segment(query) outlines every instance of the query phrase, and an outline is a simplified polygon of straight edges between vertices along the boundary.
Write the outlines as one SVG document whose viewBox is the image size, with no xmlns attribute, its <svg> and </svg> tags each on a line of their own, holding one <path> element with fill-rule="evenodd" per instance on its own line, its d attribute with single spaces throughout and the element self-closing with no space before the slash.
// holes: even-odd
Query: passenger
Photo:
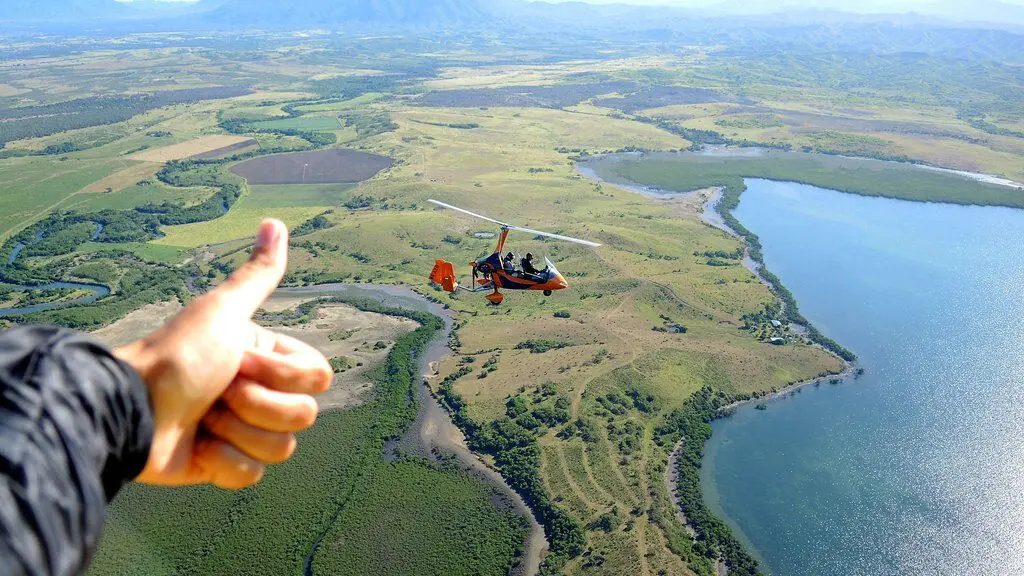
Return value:
<svg viewBox="0 0 1024 576">
<path fill-rule="evenodd" d="M 531 275 L 543 275 L 547 270 L 547 266 L 544 270 L 539 270 L 534 266 L 533 261 L 533 257 L 532 253 L 528 253 L 525 258 L 521 262 L 522 269 L 524 274 Z"/>
</svg>

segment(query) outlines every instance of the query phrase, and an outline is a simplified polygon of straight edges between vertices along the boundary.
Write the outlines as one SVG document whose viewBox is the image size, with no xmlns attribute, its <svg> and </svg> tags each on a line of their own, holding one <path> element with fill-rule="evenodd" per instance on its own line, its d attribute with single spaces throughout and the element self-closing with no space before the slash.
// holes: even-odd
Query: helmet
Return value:
<svg viewBox="0 0 1024 576">
<path fill-rule="evenodd" d="M 532 253 L 527 253 L 525 257 L 526 260 L 532 260 L 533 258 L 533 257 Z"/>
</svg>

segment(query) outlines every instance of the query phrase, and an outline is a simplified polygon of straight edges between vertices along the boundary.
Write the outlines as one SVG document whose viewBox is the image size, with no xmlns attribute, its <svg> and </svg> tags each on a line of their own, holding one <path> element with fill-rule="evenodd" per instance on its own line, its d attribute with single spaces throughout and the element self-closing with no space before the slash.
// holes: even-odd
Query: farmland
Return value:
<svg viewBox="0 0 1024 576">
<path fill-rule="evenodd" d="M 561 108 L 574 105 L 596 96 L 634 90 L 636 85 L 625 82 L 611 82 L 596 84 L 565 84 L 558 86 L 524 86 L 436 91 L 427 93 L 417 100 L 417 105 L 428 107 L 447 107 L 460 108 L 483 107 L 538 107 Z"/>
<path fill-rule="evenodd" d="M 251 145 L 251 139 L 243 137 L 222 135 L 208 135 L 194 140 L 169 146 L 146 150 L 129 156 L 133 160 L 147 162 L 163 163 L 173 160 L 179 160 L 211 154 L 219 155 L 227 150 L 240 144 Z"/>
<path fill-rule="evenodd" d="M 234 155 L 234 154 L 246 152 L 251 150 L 259 145 L 258 141 L 254 139 L 246 139 L 233 144 L 191 156 L 193 158 L 200 160 L 219 159 Z"/>
<path fill-rule="evenodd" d="M 351 197 L 357 186 L 353 184 L 291 184 L 287 185 L 250 185 L 250 199 L 256 205 L 269 208 L 305 206 L 323 206 L 332 207 L 342 204 Z"/>
<path fill-rule="evenodd" d="M 670 449 L 726 400 L 760 396 L 807 378 L 844 369 L 837 358 L 801 341 L 773 347 L 742 327 L 751 314 L 770 317 L 779 300 L 733 257 L 742 242 L 697 220 L 697 199 L 657 200 L 580 177 L 576 163 L 602 152 L 644 151 L 652 154 L 608 168 L 632 180 L 680 190 L 734 183 L 744 175 L 795 180 L 870 193 L 899 188 L 907 199 L 1020 205 L 1019 192 L 972 182 L 950 190 L 947 177 L 876 159 L 899 158 L 1024 180 L 1023 141 L 987 126 L 1020 127 L 1020 108 L 962 69 L 966 64 L 925 57 L 908 64 L 881 56 L 845 64 L 843 81 L 861 87 L 855 95 L 822 79 L 833 60 L 809 55 L 797 63 L 701 48 L 636 56 L 608 46 L 568 58 L 538 46 L 495 46 L 472 54 L 392 39 L 312 40 L 287 36 L 263 40 L 281 51 L 163 48 L 69 54 L 63 63 L 34 57 L 0 70 L 0 93 L 25 100 L 3 112 L 17 122 L 46 110 L 89 110 L 88 123 L 63 114 L 59 132 L 18 130 L 0 157 L 0 264 L 22 243 L 21 254 L 0 272 L 6 281 L 39 282 L 100 273 L 113 294 L 88 308 L 61 310 L 21 319 L 97 329 L 126 316 L 137 331 L 220 280 L 244 260 L 258 221 L 275 216 L 303 233 L 292 239 L 287 285 L 333 282 L 406 284 L 450 307 L 457 327 L 451 354 L 429 381 L 465 432 L 468 444 L 521 492 L 545 527 L 551 547 L 546 574 L 713 574 L 716 560 L 734 552 L 735 541 L 708 520 L 696 541 L 678 517 L 665 479 Z M 340 306 L 326 306 L 304 324 L 270 317 L 299 303 L 267 304 L 265 321 L 313 343 L 351 366 L 337 377 L 349 387 L 329 398 L 319 424 L 303 436 L 296 460 L 272 470 L 261 486 L 234 495 L 201 488 L 171 492 L 131 487 L 113 508 L 95 572 L 277 574 L 301 571 L 312 541 L 327 536 L 312 563 L 316 573 L 505 573 L 522 541 L 523 529 L 479 480 L 455 468 L 417 458 L 381 459 L 383 442 L 409 424 L 408 385 L 386 378 L 386 366 L 408 371 L 406 353 L 425 335 L 410 321 Z M 424 279 L 438 257 L 455 262 L 461 279 L 469 273 L 464 263 L 493 250 L 493 240 L 473 236 L 496 228 L 425 204 L 434 197 L 504 221 L 602 242 L 597 251 L 514 234 L 508 248 L 551 257 L 572 287 L 552 296 L 511 293 L 499 309 L 467 294 L 449 296 L 430 288 Z M 180 86 L 221 85 L 215 97 L 152 101 L 115 115 L 98 115 L 98 95 L 126 91 L 125 76 L 154 94 Z M 698 157 L 686 165 L 657 155 L 717 142 L 785 148 L 761 158 Z M 993 63 L 986 72 L 1016 87 L 1016 71 Z M 877 72 L 903 69 L 919 86 Z M 972 117 L 968 104 L 985 101 L 987 112 Z M 936 78 L 948 78 L 954 87 L 939 90 Z M 801 150 L 831 154 L 813 160 Z M 360 336 L 365 324 L 382 328 Z"/>
<path fill-rule="evenodd" d="M 305 116 L 293 119 L 271 120 L 260 122 L 255 125 L 257 128 L 266 129 L 279 129 L 305 131 L 330 131 L 337 130 L 342 127 L 342 124 L 336 116 Z"/>
<path fill-rule="evenodd" d="M 661 86 L 631 91 L 623 97 L 613 98 L 595 99 L 594 104 L 598 106 L 617 109 L 629 113 L 634 113 L 643 110 L 668 106 L 702 104 L 720 102 L 735 102 L 739 100 L 712 90 L 691 88 Z"/>
<path fill-rule="evenodd" d="M 231 170 L 253 185 L 279 184 L 309 184 L 354 183 L 371 178 L 379 172 L 391 166 L 392 162 L 388 159 L 377 155 L 351 150 L 333 149 L 322 151 L 295 153 L 266 156 L 250 160 L 234 166 Z"/>
<path fill-rule="evenodd" d="M 246 89 L 228 88 L 211 89 L 190 89 L 175 91 L 166 91 L 158 94 L 129 97 L 94 97 L 51 104 L 3 109 L 0 113 L 0 144 L 27 138 L 50 135 L 74 129 L 119 122 L 146 111 L 178 103 L 233 97 L 248 93 Z"/>
</svg>

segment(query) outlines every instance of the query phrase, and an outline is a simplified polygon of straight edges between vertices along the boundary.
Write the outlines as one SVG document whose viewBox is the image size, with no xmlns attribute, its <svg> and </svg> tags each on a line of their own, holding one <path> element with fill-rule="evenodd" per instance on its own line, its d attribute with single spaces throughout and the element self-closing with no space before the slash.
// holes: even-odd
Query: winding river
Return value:
<svg viewBox="0 0 1024 576">
<path fill-rule="evenodd" d="M 57 302 L 20 307 L 8 308 L 0 308 L 0 317 L 15 316 L 81 305 L 90 304 L 109 295 L 111 290 L 107 287 L 100 285 L 66 282 L 56 282 L 48 284 L 33 286 L 20 286 L 4 285 L 11 287 L 16 291 L 33 290 L 49 290 L 64 289 L 87 290 L 92 293 L 88 296 L 65 302 Z"/>
<path fill-rule="evenodd" d="M 16 291 L 69 289 L 90 291 L 91 295 L 69 301 L 18 307 L 0 308 L 0 317 L 15 316 L 81 305 L 90 304 L 109 295 L 111 291 L 108 286 L 70 282 L 55 282 L 43 285 L 28 286 L 6 285 Z M 8 259 L 6 265 L 12 265 L 26 246 L 24 243 L 18 242 Z M 95 241 L 103 230 L 105 225 L 97 223 L 91 240 Z M 44 231 L 39 231 L 35 237 L 34 242 L 38 242 L 44 237 Z M 0 264 L 0 271 L 5 266 Z"/>
</svg>

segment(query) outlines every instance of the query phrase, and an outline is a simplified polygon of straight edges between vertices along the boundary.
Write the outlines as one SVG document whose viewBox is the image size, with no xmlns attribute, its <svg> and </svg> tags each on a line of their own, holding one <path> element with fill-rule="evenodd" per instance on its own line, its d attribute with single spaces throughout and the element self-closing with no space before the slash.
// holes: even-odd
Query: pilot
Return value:
<svg viewBox="0 0 1024 576">
<path fill-rule="evenodd" d="M 533 257 L 532 253 L 527 253 L 525 257 L 521 262 L 521 266 L 524 274 L 533 275 L 540 275 L 547 271 L 547 267 L 543 270 L 539 270 L 534 266 L 533 261 Z"/>
<path fill-rule="evenodd" d="M 505 271 L 509 274 L 516 274 L 517 272 L 515 261 L 516 261 L 516 257 L 513 252 L 509 252 L 506 256 L 503 261 L 503 267 Z"/>
</svg>

